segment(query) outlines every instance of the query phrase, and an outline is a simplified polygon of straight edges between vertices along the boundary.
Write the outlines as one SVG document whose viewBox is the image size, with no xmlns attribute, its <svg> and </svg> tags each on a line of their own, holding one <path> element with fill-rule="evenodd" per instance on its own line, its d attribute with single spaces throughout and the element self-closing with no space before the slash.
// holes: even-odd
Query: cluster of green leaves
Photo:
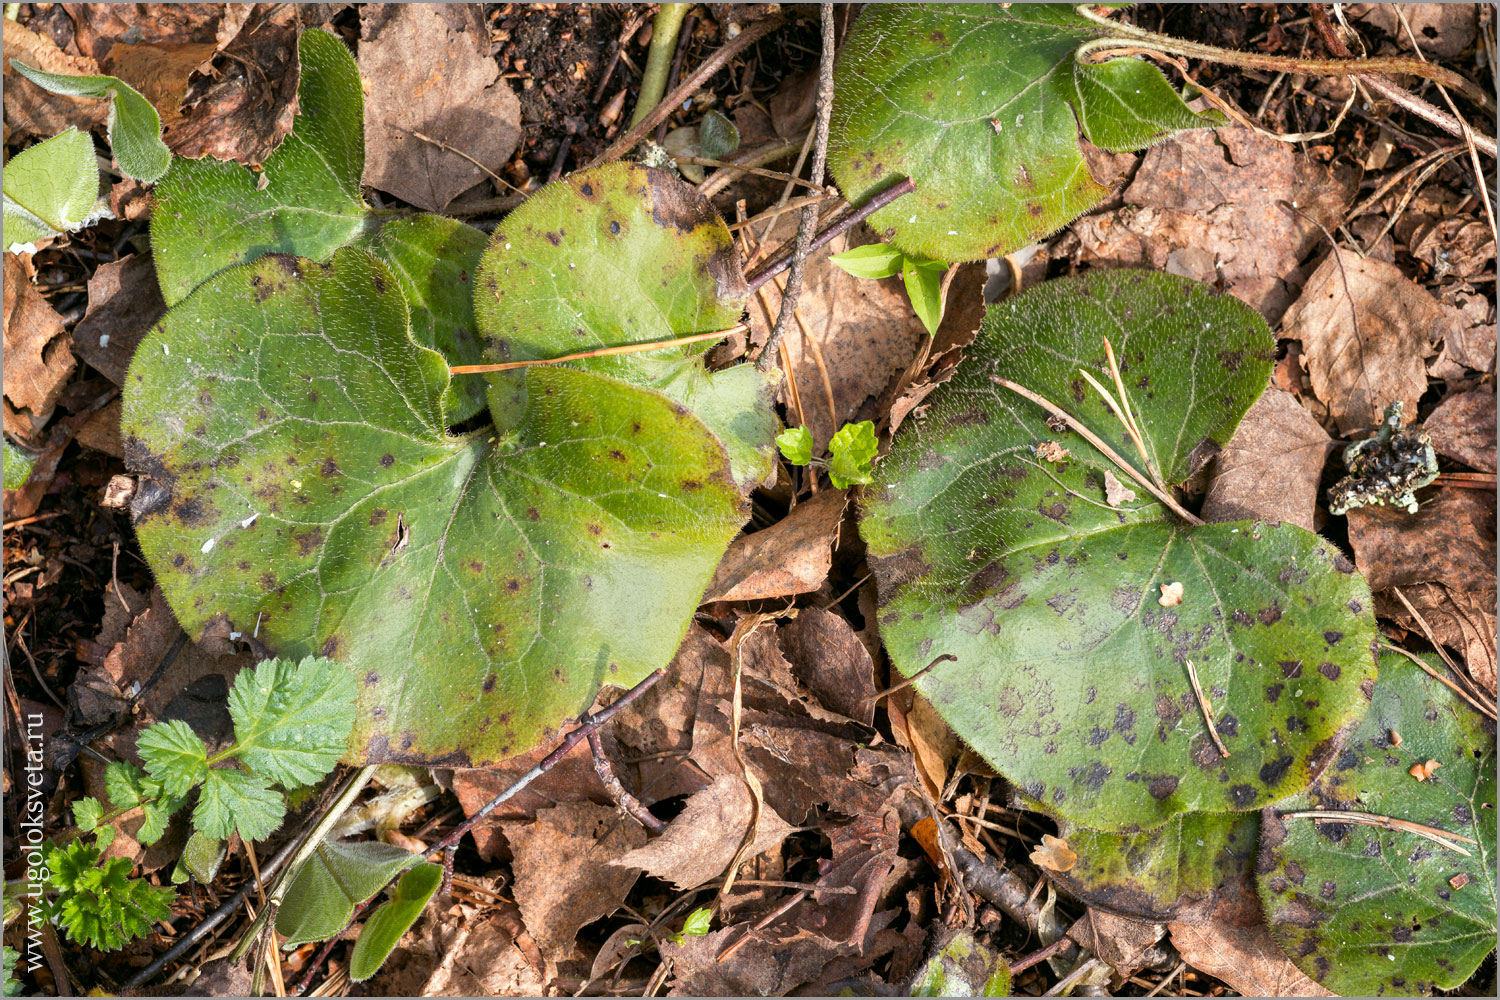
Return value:
<svg viewBox="0 0 1500 1000">
<path fill-rule="evenodd" d="M 0 995 L 7 997 L 19 995 L 24 985 L 15 976 L 21 953 L 7 945 L 3 945 L 3 962 L 0 962 L 0 975 L 3 975 L 3 988 L 0 988 Z"/>
<path fill-rule="evenodd" d="M 872 420 L 842 425 L 829 440 L 827 460 L 815 459 L 813 455 L 814 440 L 810 431 L 804 426 L 790 428 L 777 435 L 775 440 L 783 457 L 793 465 L 812 466 L 826 469 L 834 486 L 841 489 L 857 484 L 873 483 L 873 462 L 879 448 Z"/>
<path fill-rule="evenodd" d="M 116 950 L 132 939 L 149 935 L 152 923 L 168 919 L 175 892 L 170 888 L 153 886 L 144 879 L 131 879 L 132 863 L 124 858 L 101 859 L 103 851 L 114 832 L 106 826 L 95 843 L 81 837 L 61 847 L 48 845 L 45 853 L 49 884 L 56 894 L 47 902 L 51 917 L 72 941 L 102 950 Z"/>
<path fill-rule="evenodd" d="M 943 306 L 941 290 L 942 280 L 949 265 L 945 262 L 903 252 L 892 244 L 875 243 L 860 246 L 830 257 L 830 261 L 856 278 L 875 279 L 901 275 L 914 311 L 930 334 L 935 335 L 942 318 Z"/>
</svg>

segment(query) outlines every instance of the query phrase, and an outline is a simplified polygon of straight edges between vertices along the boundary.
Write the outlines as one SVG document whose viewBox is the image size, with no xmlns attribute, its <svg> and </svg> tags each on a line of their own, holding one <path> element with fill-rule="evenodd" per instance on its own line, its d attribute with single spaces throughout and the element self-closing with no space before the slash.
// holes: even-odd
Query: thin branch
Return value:
<svg viewBox="0 0 1500 1000">
<path fill-rule="evenodd" d="M 724 330 L 689 335 L 669 340 L 620 345 L 586 351 L 548 359 L 537 359 L 489 364 L 450 366 L 449 374 L 479 374 L 506 371 L 531 367 L 549 365 L 596 357 L 646 352 L 724 338 L 748 329 L 743 323 Z"/>
<path fill-rule="evenodd" d="M 645 805 L 624 787 L 607 756 L 598 733 L 589 733 L 588 739 L 596 774 L 612 799 L 619 807 L 651 833 L 659 835 L 666 830 L 667 824 L 653 815 Z"/>
<path fill-rule="evenodd" d="M 1378 643 L 1382 649 L 1399 654 L 1407 658 L 1436 680 L 1448 687 L 1464 701 L 1481 714 L 1493 720 L 1497 718 L 1496 707 L 1472 695 L 1461 686 L 1438 672 L 1419 657 L 1406 650 L 1382 641 Z"/>
<path fill-rule="evenodd" d="M 1472 856 L 1469 851 L 1452 842 L 1456 840 L 1472 844 L 1479 843 L 1472 838 L 1411 821 L 1375 814 L 1337 810 L 1305 810 L 1278 814 L 1281 819 L 1307 818 L 1319 822 L 1335 822 L 1374 826 L 1398 832 L 1410 833 L 1427 839 L 1467 857 Z"/>
<path fill-rule="evenodd" d="M 870 198 L 860 206 L 841 213 L 829 222 L 827 226 L 814 237 L 809 248 L 809 252 L 815 251 L 897 199 L 915 190 L 915 183 L 911 178 L 906 178 Z M 754 291 L 788 268 L 791 262 L 792 251 L 779 254 L 760 269 L 747 278 L 750 290 Z"/>
<path fill-rule="evenodd" d="M 1109 337 L 1103 337 L 1108 365 L 1124 411 L 1122 418 L 1129 433 L 1141 456 L 1147 472 L 1155 481 L 1165 489 L 1166 485 L 1162 477 L 1156 469 L 1146 448 L 1137 422 L 1131 407 L 1118 364 Z"/>
<path fill-rule="evenodd" d="M 924 668 L 899 682 L 873 695 L 872 701 L 877 702 L 893 694 L 910 686 L 933 669 L 941 662 L 957 662 L 958 658 L 952 654 L 941 654 Z"/>
<path fill-rule="evenodd" d="M 776 322 L 756 363 L 760 370 L 769 370 L 778 347 L 792 321 L 803 283 L 806 260 L 811 251 L 818 214 L 816 206 L 806 206 L 802 210 L 790 262 L 790 270 Z M 822 43 L 820 57 L 816 123 L 811 180 L 814 187 L 822 188 L 826 165 L 829 128 L 833 95 L 833 67 L 835 45 L 833 3 L 821 3 L 820 8 Z"/>
<path fill-rule="evenodd" d="M 1196 670 L 1190 661 L 1184 660 L 1186 669 L 1194 694 L 1197 699 L 1211 739 L 1221 756 L 1226 759 L 1230 757 L 1230 753 L 1224 744 L 1217 729 L 1214 719 L 1214 712 L 1211 702 L 1202 689 Z"/>
</svg>

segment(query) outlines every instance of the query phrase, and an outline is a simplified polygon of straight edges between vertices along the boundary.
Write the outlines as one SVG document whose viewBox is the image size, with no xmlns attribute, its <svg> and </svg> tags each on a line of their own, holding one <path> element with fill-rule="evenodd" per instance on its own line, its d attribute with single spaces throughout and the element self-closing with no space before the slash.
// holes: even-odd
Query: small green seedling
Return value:
<svg viewBox="0 0 1500 1000">
<path fill-rule="evenodd" d="M 57 894 L 46 904 L 50 915 L 72 941 L 106 951 L 118 950 L 131 940 L 149 934 L 152 923 L 169 918 L 175 893 L 171 888 L 154 886 L 143 879 L 131 879 L 132 862 L 123 858 L 102 859 L 103 851 L 113 838 L 113 827 L 101 827 L 93 843 L 82 837 L 62 847 L 46 846 L 48 883 Z"/>
<path fill-rule="evenodd" d="M 856 278 L 877 279 L 901 274 L 914 311 L 931 336 L 936 334 L 943 312 L 941 284 L 949 265 L 942 261 L 906 253 L 891 244 L 877 243 L 858 247 L 830 257 L 830 261 Z"/>
<path fill-rule="evenodd" d="M 791 464 L 825 468 L 834 486 L 841 489 L 857 484 L 867 484 L 873 482 L 873 464 L 878 448 L 873 422 L 867 420 L 842 426 L 830 439 L 828 447 L 829 457 L 825 460 L 812 458 L 813 440 L 810 430 L 803 426 L 788 429 L 777 436 L 776 441 L 783 457 Z"/>
<path fill-rule="evenodd" d="M 689 937 L 699 937 L 707 935 L 711 929 L 712 917 L 712 909 L 708 907 L 700 907 L 688 914 L 681 931 L 672 935 L 671 940 L 676 944 L 681 944 Z"/>
<path fill-rule="evenodd" d="M 18 489 L 25 485 L 35 464 L 36 456 L 13 444 L 8 439 L 3 441 L 3 480 L 5 490 Z"/>
<path fill-rule="evenodd" d="M 22 983 L 13 977 L 20 959 L 20 952 L 8 946 L 3 946 L 3 996 L 8 997 L 19 995 L 22 988 Z"/>
</svg>

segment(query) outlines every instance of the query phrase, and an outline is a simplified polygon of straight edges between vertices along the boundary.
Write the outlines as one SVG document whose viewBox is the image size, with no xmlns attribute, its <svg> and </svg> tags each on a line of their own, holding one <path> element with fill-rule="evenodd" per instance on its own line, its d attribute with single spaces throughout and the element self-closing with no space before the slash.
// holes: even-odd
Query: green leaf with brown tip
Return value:
<svg viewBox="0 0 1500 1000">
<path fill-rule="evenodd" d="M 1220 124 L 1219 115 L 1194 115 L 1155 66 L 1138 58 L 1114 58 L 1098 64 L 1080 62 L 1075 55 L 1080 45 L 1108 35 L 1108 29 L 1084 19 L 1067 4 L 868 4 L 841 49 L 836 68 L 828 163 L 840 188 L 855 205 L 908 176 L 917 189 L 872 215 L 870 225 L 906 252 L 952 262 L 1004 255 L 1052 232 L 1102 201 L 1109 190 L 1092 179 L 1080 149 L 1079 136 L 1108 151 L 1138 150 L 1178 131 Z"/>
<path fill-rule="evenodd" d="M 1360 688 L 1374 676 L 1372 599 L 1350 561 L 1317 536 L 1294 526 L 1244 522 L 1187 527 L 1149 496 L 1116 509 L 1107 503 L 1105 473 L 1128 478 L 1079 434 L 1049 425 L 1047 411 L 993 380 L 1009 379 L 1065 408 L 1120 453 L 1139 462 L 1123 426 L 1079 372 L 1111 385 L 1102 337 L 1110 336 L 1151 463 L 1174 485 L 1225 442 L 1269 380 L 1275 342 L 1258 313 L 1236 300 L 1177 277 L 1138 271 L 1098 271 L 1046 283 L 990 309 L 963 366 L 928 398 L 926 418 L 903 426 L 865 495 L 861 530 L 879 589 L 878 626 L 895 665 L 909 676 L 951 653 L 915 683 L 960 736 L 1024 792 L 1067 820 L 1103 831 L 1153 828 L 1184 812 L 1255 810 L 1304 786 L 1365 710 Z M 1231 756 L 1219 756 L 1190 683 L 1187 664 L 1192 662 Z M 1181 604 L 1163 605 L 1161 587 L 1182 583 Z"/>
<path fill-rule="evenodd" d="M 629 687 L 670 660 L 719 558 L 745 516 L 724 449 L 701 421 L 664 395 L 600 374 L 553 366 L 527 372 L 525 406 L 511 411 L 507 430 L 451 436 L 441 402 L 450 382 L 445 360 L 410 337 L 405 301 L 389 268 L 361 250 L 343 249 L 327 264 L 274 255 L 219 273 L 171 310 L 139 347 L 128 374 L 123 419 L 129 465 L 146 477 L 136 526 L 143 551 L 179 620 L 192 636 L 216 621 L 257 639 L 282 658 L 322 655 L 344 664 L 360 688 L 349 760 L 483 765 L 523 752 L 586 708 L 604 683 Z"/>
<path fill-rule="evenodd" d="M 669 172 L 618 162 L 575 174 L 537 192 L 500 224 L 483 256 L 474 307 L 487 362 L 547 359 L 603 348 L 670 339 L 729 328 L 739 322 L 748 292 L 730 232 L 705 198 Z M 570 367 L 602 374 L 660 391 L 688 408 L 715 432 L 728 451 L 736 480 L 746 489 L 771 474 L 778 423 L 769 404 L 779 373 L 760 373 L 748 364 L 709 374 L 702 359 L 712 341 L 664 349 L 596 357 L 569 363 Z M 490 408 L 498 427 L 509 427 L 525 403 L 526 374 L 518 371 L 488 375 Z"/>
<path fill-rule="evenodd" d="M 1368 714 L 1343 751 L 1304 794 L 1265 812 L 1258 869 L 1259 892 L 1273 936 L 1303 972 L 1340 996 L 1424 995 L 1459 988 L 1496 947 L 1496 782 L 1494 725 L 1404 656 L 1383 652 Z M 1465 854 L 1414 833 L 1355 823 L 1321 822 L 1286 814 L 1309 810 L 1346 810 L 1415 823 L 1450 835 Z M 1430 761 L 1440 764 L 1422 781 L 1409 771 Z M 1440 674 L 1446 669 L 1435 656 L 1425 660 Z"/>
</svg>

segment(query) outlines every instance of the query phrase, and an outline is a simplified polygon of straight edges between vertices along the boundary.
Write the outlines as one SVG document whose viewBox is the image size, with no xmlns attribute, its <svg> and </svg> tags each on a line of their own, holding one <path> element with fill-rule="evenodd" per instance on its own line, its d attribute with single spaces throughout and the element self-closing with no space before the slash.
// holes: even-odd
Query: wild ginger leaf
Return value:
<svg viewBox="0 0 1500 1000">
<path fill-rule="evenodd" d="M 92 141 L 87 133 L 71 128 L 15 155 L 4 165 L 3 243 L 13 251 L 49 237 L 77 231 L 109 211 L 99 207 L 99 173 Z"/>
<path fill-rule="evenodd" d="M 1156 501 L 1115 509 L 1106 502 L 1104 472 L 1123 470 L 1038 405 L 993 381 L 1008 379 L 1066 409 L 1128 461 L 1141 462 L 1123 425 L 1079 372 L 1111 386 L 1102 337 L 1110 336 L 1151 463 L 1169 485 L 1184 482 L 1201 460 L 1228 441 L 1244 412 L 1267 385 L 1276 343 L 1259 315 L 1240 302 L 1170 275 L 1111 269 L 1048 282 L 991 308 L 964 365 L 928 398 L 926 419 L 898 434 L 865 496 L 861 530 L 879 589 L 879 627 L 894 664 L 910 677 L 944 653 L 959 659 L 935 666 L 915 683 L 961 737 L 1024 792 L 1064 818 L 1104 832 L 1151 828 L 1187 811 L 1250 811 L 1300 789 L 1331 755 L 1338 735 L 1365 711 L 1361 687 L 1375 676 L 1370 591 L 1349 560 L 1318 536 L 1294 526 L 1240 522 L 1189 527 Z M 1038 443 L 1059 441 L 1068 455 L 1044 464 L 1034 458 Z M 1209 707 L 1231 756 L 1221 757 L 1204 720 Z M 1181 601 L 1168 607 L 1160 587 L 1180 582 Z M 1209 706 L 1194 694 L 1186 664 L 1192 663 Z"/>
<path fill-rule="evenodd" d="M 917 189 L 872 215 L 869 225 L 906 252 L 953 262 L 1001 256 L 1052 232 L 1103 200 L 1109 190 L 1092 179 L 1079 148 L 1079 134 L 1095 145 L 1114 152 L 1144 148 L 1178 131 L 1219 124 L 1218 115 L 1194 115 L 1155 66 L 1137 58 L 1114 58 L 1098 64 L 1080 62 L 1074 54 L 1084 42 L 1108 36 L 1108 29 L 1083 18 L 1067 4 L 923 4 L 868 4 L 861 13 L 842 48 L 836 67 L 828 162 L 840 188 L 854 205 L 907 176 Z"/>
<path fill-rule="evenodd" d="M 1382 653 L 1368 714 L 1335 761 L 1301 795 L 1264 811 L 1257 881 L 1267 920 L 1279 945 L 1305 974 L 1342 996 L 1419 995 L 1460 988 L 1494 948 L 1496 935 L 1496 794 L 1494 726 L 1440 682 L 1397 653 Z M 1347 811 L 1417 824 L 1445 834 L 1467 855 L 1411 831 L 1287 815 L 1306 810 Z M 1441 765 L 1420 782 L 1410 770 L 1429 761 Z M 1445 668 L 1434 656 L 1425 659 L 1440 673 Z"/>
<path fill-rule="evenodd" d="M 11 60 L 11 65 L 23 76 L 44 89 L 56 94 L 111 99 L 107 135 L 115 160 L 125 175 L 150 184 L 166 173 L 171 162 L 171 152 L 161 138 L 161 121 L 155 107 L 139 92 L 119 78 L 107 75 L 75 76 L 34 69 L 17 60 Z"/>
<path fill-rule="evenodd" d="M 122 421 L 131 465 L 169 488 L 170 499 L 142 512 L 136 529 L 148 561 L 185 630 L 196 636 L 219 614 L 287 659 L 321 654 L 340 663 L 359 688 L 349 759 L 423 761 L 480 766 L 521 753 L 587 707 L 603 683 L 631 686 L 672 657 L 717 562 L 745 518 L 724 447 L 694 415 L 664 395 L 605 376 L 553 365 L 530 370 L 523 407 L 507 410 L 509 431 L 450 436 L 441 401 L 450 381 L 445 361 L 409 337 L 405 303 L 388 268 L 361 250 L 343 249 L 327 265 L 273 255 L 216 276 L 168 313 L 137 350 L 127 384 Z M 188 419 L 173 400 L 199 400 Z"/>
<path fill-rule="evenodd" d="M 311 784 L 324 777 L 347 751 L 348 738 L 354 724 L 356 690 L 354 680 L 345 668 L 325 658 L 308 657 L 297 663 L 274 657 L 238 674 L 227 701 L 235 729 L 236 756 L 254 772 L 287 789 Z"/>
</svg>

